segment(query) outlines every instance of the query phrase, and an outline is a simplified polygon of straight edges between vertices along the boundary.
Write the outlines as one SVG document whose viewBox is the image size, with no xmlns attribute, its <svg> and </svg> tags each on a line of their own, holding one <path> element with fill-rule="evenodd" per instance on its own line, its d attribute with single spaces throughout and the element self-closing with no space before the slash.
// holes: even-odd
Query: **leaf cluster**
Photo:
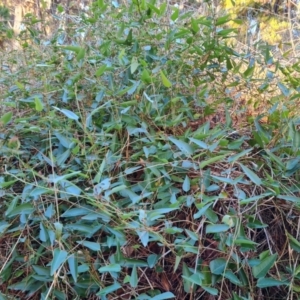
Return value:
<svg viewBox="0 0 300 300">
<path fill-rule="evenodd" d="M 298 240 L 300 147 L 299 122 L 297 113 L 299 94 L 299 64 L 284 67 L 272 59 L 268 45 L 262 46 L 260 56 L 252 58 L 228 45 L 227 40 L 235 36 L 237 30 L 224 27 L 233 18 L 229 15 L 219 17 L 198 15 L 193 12 L 181 12 L 178 7 L 152 1 L 134 1 L 127 5 L 109 5 L 103 0 L 94 1 L 88 16 L 83 17 L 80 24 L 69 28 L 65 37 L 60 29 L 42 46 L 40 42 L 24 48 L 26 64 L 21 65 L 16 57 L 9 58 L 11 66 L 1 77 L 0 154 L 1 171 L 0 182 L 0 237 L 2 245 L 0 252 L 1 298 L 9 295 L 25 299 L 112 299 L 184 299 L 187 295 L 193 300 L 217 295 L 221 299 L 249 299 L 260 293 L 267 298 L 270 294 L 293 298 L 300 288 L 299 265 L 300 244 Z M 246 110 L 251 100 L 258 113 L 243 117 L 241 112 Z M 246 106 L 238 100 L 245 97 Z M 272 63 L 276 70 L 269 70 Z"/>
</svg>

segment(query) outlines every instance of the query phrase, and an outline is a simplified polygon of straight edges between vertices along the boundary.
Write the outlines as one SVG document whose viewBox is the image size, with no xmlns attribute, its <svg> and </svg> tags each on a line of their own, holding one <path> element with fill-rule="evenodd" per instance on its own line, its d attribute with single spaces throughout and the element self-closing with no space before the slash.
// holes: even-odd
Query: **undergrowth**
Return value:
<svg viewBox="0 0 300 300">
<path fill-rule="evenodd" d="M 228 41 L 234 39 L 237 30 L 225 27 L 231 19 L 230 15 L 216 17 L 208 4 L 208 15 L 202 16 L 192 11 L 182 12 L 175 6 L 143 1 L 115 7 L 96 0 L 88 14 L 83 16 L 79 24 L 70 24 L 66 30 L 57 30 L 47 42 L 31 37 L 32 42 L 24 42 L 22 51 L 3 56 L 0 84 L 1 93 L 0 144 L 0 203 L 1 207 L 0 238 L 0 299 L 247 299 L 297 299 L 300 292 L 299 192 L 300 144 L 298 107 L 299 89 L 299 65 L 283 66 L 272 58 L 268 45 L 257 45 L 260 54 L 255 57 L 232 48 Z M 37 34 L 31 29 L 28 34 Z"/>
</svg>

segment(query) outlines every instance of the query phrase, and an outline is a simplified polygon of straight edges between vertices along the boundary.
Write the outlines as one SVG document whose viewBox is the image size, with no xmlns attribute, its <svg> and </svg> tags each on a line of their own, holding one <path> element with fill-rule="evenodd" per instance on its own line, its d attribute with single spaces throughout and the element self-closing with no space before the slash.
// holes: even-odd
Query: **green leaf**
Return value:
<svg viewBox="0 0 300 300">
<path fill-rule="evenodd" d="M 59 222 L 55 222 L 54 224 L 55 230 L 55 238 L 58 240 L 60 240 L 62 235 L 63 229 L 63 224 Z"/>
<path fill-rule="evenodd" d="M 244 75 L 244 78 L 248 78 L 252 76 L 255 69 L 255 66 L 250 66 L 252 67 L 248 67 L 246 71 L 245 71 L 243 75 Z"/>
<path fill-rule="evenodd" d="M 78 260 L 77 258 L 74 254 L 68 257 L 68 264 L 70 271 L 71 274 L 73 278 L 74 282 L 77 282 L 78 274 Z"/>
<path fill-rule="evenodd" d="M 156 296 L 150 299 L 151 300 L 163 300 L 168 299 L 175 298 L 175 295 L 172 293 L 170 292 L 166 292 L 159 295 L 156 295 Z"/>
<path fill-rule="evenodd" d="M 57 183 L 61 181 L 64 181 L 65 180 L 81 173 L 80 171 L 76 171 L 71 173 L 70 173 L 60 176 L 59 176 L 55 174 L 50 174 L 48 177 L 48 182 L 56 184 Z"/>
<path fill-rule="evenodd" d="M 81 48 L 76 46 L 71 46 L 67 45 L 65 46 L 59 46 L 59 47 L 64 49 L 67 50 L 74 52 L 77 54 L 80 52 Z"/>
<path fill-rule="evenodd" d="M 288 237 L 291 248 L 297 252 L 300 253 L 300 242 L 291 235 L 290 234 L 286 232 L 287 237 Z"/>
<path fill-rule="evenodd" d="M 231 21 L 231 17 L 230 15 L 227 15 L 217 18 L 215 25 L 216 23 L 216 26 L 219 26 L 228 22 Z"/>
<path fill-rule="evenodd" d="M 187 280 L 194 284 L 199 286 L 202 285 L 202 279 L 204 279 L 204 275 L 198 272 L 194 274 L 189 277 L 187 277 L 183 275 L 182 277 L 186 280 Z"/>
<path fill-rule="evenodd" d="M 83 60 L 85 56 L 85 52 L 86 52 L 84 48 L 80 48 L 76 56 L 77 61 Z"/>
<path fill-rule="evenodd" d="M 139 63 L 136 57 L 132 57 L 131 65 L 130 66 L 130 71 L 132 75 L 135 71 L 136 71 L 139 66 Z"/>
<path fill-rule="evenodd" d="M 229 37 L 229 34 L 233 32 L 236 32 L 237 30 L 233 28 L 231 29 L 224 29 L 217 32 L 217 35 L 220 36 L 225 37 Z"/>
<path fill-rule="evenodd" d="M 230 228 L 234 226 L 235 224 L 234 217 L 229 215 L 224 215 L 222 219 L 222 222 L 230 227 Z"/>
<path fill-rule="evenodd" d="M 207 210 L 213 203 L 209 203 L 200 208 L 198 212 L 195 214 L 193 216 L 194 219 L 200 218 L 203 214 L 204 215 Z"/>
<path fill-rule="evenodd" d="M 107 287 L 101 289 L 96 295 L 99 296 L 106 296 L 106 295 L 111 293 L 119 289 L 120 287 L 121 289 L 121 285 L 117 282 L 114 283 L 114 284 Z"/>
<path fill-rule="evenodd" d="M 285 168 L 284 164 L 279 157 L 272 153 L 269 149 L 265 149 L 265 152 L 270 156 L 271 160 L 272 160 L 277 164 L 283 169 Z"/>
<path fill-rule="evenodd" d="M 149 231 L 147 230 L 136 230 L 137 233 L 144 247 L 147 247 L 149 240 Z"/>
<path fill-rule="evenodd" d="M 271 192 L 267 192 L 257 196 L 255 196 L 248 198 L 245 199 L 240 201 L 240 204 L 247 204 L 251 202 L 257 201 L 261 199 L 269 196 L 273 194 Z"/>
<path fill-rule="evenodd" d="M 130 278 L 129 284 L 130 282 L 131 287 L 136 288 L 138 285 L 138 281 L 137 270 L 136 265 L 134 265 L 132 271 Z"/>
<path fill-rule="evenodd" d="M 227 261 L 223 258 L 218 258 L 210 262 L 210 269 L 213 274 L 218 275 L 222 275 L 224 273 L 227 263 Z"/>
<path fill-rule="evenodd" d="M 126 39 L 125 42 L 125 44 L 130 46 L 132 44 L 133 40 L 133 36 L 132 31 L 133 33 L 132 29 L 130 29 Z"/>
<path fill-rule="evenodd" d="M 5 234 L 6 229 L 11 225 L 9 223 L 4 221 L 0 221 L 0 237 Z"/>
<path fill-rule="evenodd" d="M 277 84 L 283 95 L 287 97 L 291 94 L 291 92 L 285 85 L 280 82 L 277 83 L 279 84 Z"/>
<path fill-rule="evenodd" d="M 237 182 L 236 181 L 230 178 L 224 177 L 222 177 L 211 175 L 212 178 L 218 181 L 220 181 L 228 184 L 233 185 Z"/>
<path fill-rule="evenodd" d="M 191 139 L 189 140 L 196 144 L 201 148 L 206 149 L 206 150 L 209 149 L 209 146 L 204 142 L 203 141 L 192 138 L 188 138 Z"/>
<path fill-rule="evenodd" d="M 178 255 L 176 255 L 175 259 L 174 268 L 173 272 L 175 273 L 175 272 L 178 268 L 179 265 L 182 258 L 182 256 Z"/>
<path fill-rule="evenodd" d="M 265 276 L 271 268 L 275 262 L 277 258 L 278 255 L 277 254 L 273 254 L 273 255 L 268 256 L 261 260 L 259 265 L 252 267 L 253 276 L 256 278 L 260 278 L 265 277 Z"/>
<path fill-rule="evenodd" d="M 204 214 L 210 222 L 215 223 L 218 221 L 218 215 L 209 207 L 205 212 L 205 214 Z"/>
<path fill-rule="evenodd" d="M 165 14 L 167 6 L 167 2 L 166 2 L 162 3 L 162 4 L 159 9 L 159 16 L 163 16 Z"/>
<path fill-rule="evenodd" d="M 4 114 L 0 119 L 0 126 L 6 125 L 7 124 L 11 121 L 12 117 L 12 112 L 8 112 Z"/>
<path fill-rule="evenodd" d="M 199 235 L 194 232 L 187 229 L 185 229 L 185 231 L 190 238 L 195 241 L 198 241 L 199 239 Z"/>
<path fill-rule="evenodd" d="M 101 267 L 97 270 L 101 273 L 110 272 L 120 272 L 121 270 L 121 266 L 118 264 L 112 264 L 102 267 Z"/>
<path fill-rule="evenodd" d="M 298 197 L 290 195 L 278 195 L 277 198 L 280 199 L 292 202 L 298 204 L 300 204 L 300 197 Z"/>
<path fill-rule="evenodd" d="M 68 148 L 70 148 L 72 144 L 72 141 L 70 139 L 63 135 L 58 132 L 56 132 L 54 133 L 57 138 L 63 147 Z"/>
<path fill-rule="evenodd" d="M 5 216 L 9 216 L 12 211 L 14 210 L 17 205 L 19 201 L 19 197 L 14 197 L 10 202 L 8 207 L 5 212 Z"/>
<path fill-rule="evenodd" d="M 191 146 L 185 142 L 174 138 L 172 137 L 168 137 L 168 139 L 176 145 L 179 149 L 181 151 L 187 156 L 191 156 L 193 153 L 194 152 Z"/>
<path fill-rule="evenodd" d="M 232 283 L 237 285 L 241 285 L 241 282 L 235 274 L 230 270 L 226 270 L 225 274 L 224 275 L 225 278 L 229 279 Z"/>
<path fill-rule="evenodd" d="M 32 265 L 32 267 L 36 273 L 37 274 L 43 276 L 50 277 L 50 269 L 47 267 L 43 267 L 36 265 Z"/>
<path fill-rule="evenodd" d="M 54 274 L 66 260 L 68 254 L 65 250 L 61 250 L 57 248 L 53 250 L 53 258 L 50 265 L 51 269 L 50 270 L 50 275 L 53 276 Z"/>
<path fill-rule="evenodd" d="M 86 215 L 90 213 L 91 211 L 87 209 L 82 207 L 83 208 L 77 207 L 79 208 L 73 208 L 69 209 L 62 214 L 61 217 L 67 218 L 68 217 L 74 217 Z"/>
<path fill-rule="evenodd" d="M 202 265 L 202 270 L 201 270 L 204 277 L 202 281 L 202 285 L 207 286 L 211 285 L 212 283 L 212 277 L 214 276 L 211 272 L 209 266 L 205 264 L 206 265 Z"/>
<path fill-rule="evenodd" d="M 171 16 L 171 19 L 173 22 L 178 19 L 179 13 L 179 8 L 175 7 L 172 8 L 174 11 Z"/>
<path fill-rule="evenodd" d="M 147 69 L 143 69 L 141 76 L 142 81 L 147 84 L 151 83 L 152 79 L 150 75 L 148 70 Z M 144 93 L 145 95 L 145 92 Z"/>
<path fill-rule="evenodd" d="M 186 176 L 182 186 L 183 191 L 186 192 L 190 191 L 190 180 L 188 176 Z"/>
<path fill-rule="evenodd" d="M 249 246 L 253 245 L 257 245 L 257 243 L 245 238 L 237 238 L 239 239 L 234 239 L 234 244 L 237 245 L 246 247 Z"/>
<path fill-rule="evenodd" d="M 67 109 L 60 109 L 57 107 L 53 106 L 53 108 L 61 112 L 70 119 L 73 120 L 78 121 L 79 119 L 79 118 L 76 114 L 71 111 Z"/>
<path fill-rule="evenodd" d="M 259 278 L 257 282 L 257 285 L 255 285 L 259 288 L 264 288 L 278 286 L 286 284 L 287 283 L 281 282 L 283 281 L 276 280 L 272 278 Z"/>
<path fill-rule="evenodd" d="M 150 254 L 147 258 L 147 262 L 150 268 L 153 268 L 157 262 L 159 257 L 158 256 L 157 254 Z"/>
<path fill-rule="evenodd" d="M 230 163 L 232 163 L 236 161 L 240 158 L 244 156 L 253 150 L 253 148 L 249 148 L 251 149 L 247 149 L 235 155 L 233 155 L 229 157 L 228 157 L 227 161 Z"/>
<path fill-rule="evenodd" d="M 228 154 L 224 154 L 224 155 L 215 156 L 207 160 L 203 161 L 201 161 L 200 165 L 199 165 L 201 169 L 202 169 L 208 165 L 209 165 L 216 162 L 223 160 L 227 155 L 228 157 Z"/>
<path fill-rule="evenodd" d="M 199 30 L 199 28 L 197 20 L 196 20 L 192 18 L 191 19 L 191 27 L 193 34 L 196 34 Z"/>
<path fill-rule="evenodd" d="M 109 178 L 105 178 L 107 179 L 103 179 L 101 182 L 94 186 L 94 196 L 98 196 L 103 192 L 109 189 L 111 183 L 111 179 Z M 125 171 L 126 173 L 126 170 Z"/>
<path fill-rule="evenodd" d="M 259 186 L 261 185 L 262 181 L 254 172 L 244 165 L 240 163 L 240 165 L 247 177 L 254 183 Z"/>
<path fill-rule="evenodd" d="M 216 296 L 218 295 L 218 290 L 214 288 L 205 286 L 201 286 L 201 288 L 208 292 L 210 294 Z"/>
<path fill-rule="evenodd" d="M 95 75 L 99 77 L 104 74 L 104 72 L 108 69 L 106 65 L 102 65 L 101 67 L 96 70 Z"/>
<path fill-rule="evenodd" d="M 168 79 L 161 70 L 160 73 L 163 85 L 168 88 L 170 88 L 172 85 L 170 81 Z"/>
<path fill-rule="evenodd" d="M 98 243 L 87 241 L 77 241 L 77 243 L 82 245 L 92 250 L 93 251 L 100 251 L 101 249 L 100 244 Z"/>
<path fill-rule="evenodd" d="M 184 278 L 189 278 L 192 274 L 192 272 L 191 272 L 186 264 L 187 263 L 183 263 L 183 270 L 182 268 L 183 279 L 184 291 L 187 293 L 191 293 L 193 284 L 192 283 L 192 282 Z"/>
<path fill-rule="evenodd" d="M 209 233 L 216 233 L 223 232 L 227 231 L 230 227 L 228 225 L 224 224 L 215 224 L 211 225 L 207 225 L 206 227 L 206 231 L 207 235 Z"/>
<path fill-rule="evenodd" d="M 8 209 L 5 214 L 9 217 L 11 217 L 22 214 L 29 214 L 33 213 L 35 209 L 33 205 L 30 203 L 25 203 L 21 204 L 15 208 L 8 212 Z"/>
</svg>

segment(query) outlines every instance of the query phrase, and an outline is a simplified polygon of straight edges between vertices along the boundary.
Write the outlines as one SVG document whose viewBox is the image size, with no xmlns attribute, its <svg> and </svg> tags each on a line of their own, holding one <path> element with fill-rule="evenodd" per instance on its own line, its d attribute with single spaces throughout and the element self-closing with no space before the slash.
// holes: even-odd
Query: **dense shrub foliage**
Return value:
<svg viewBox="0 0 300 300">
<path fill-rule="evenodd" d="M 299 99 L 299 64 L 285 65 L 274 59 L 267 44 L 258 43 L 257 54 L 243 53 L 234 41 L 238 30 L 226 25 L 241 22 L 230 15 L 217 16 L 208 2 L 203 13 L 193 10 L 182 10 L 166 3 L 158 4 L 153 1 L 137 1 L 124 5 L 99 0 L 94 2 L 89 11 L 63 29 L 59 29 L 46 41 L 39 38 L 37 32 L 27 27 L 31 42 L 23 45 L 23 50 L 4 56 L 0 78 L 1 100 L 0 133 L 0 221 L 0 299 L 7 299 L 240 299 L 296 299 L 300 291 L 299 264 L 299 170 L 300 166 Z"/>
</svg>

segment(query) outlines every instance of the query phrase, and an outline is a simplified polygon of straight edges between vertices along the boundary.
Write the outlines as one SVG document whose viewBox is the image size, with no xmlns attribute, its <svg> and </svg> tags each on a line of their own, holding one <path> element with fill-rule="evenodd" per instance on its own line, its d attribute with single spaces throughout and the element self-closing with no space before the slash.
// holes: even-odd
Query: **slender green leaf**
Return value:
<svg viewBox="0 0 300 300">
<path fill-rule="evenodd" d="M 224 15 L 226 16 L 219 17 L 216 21 L 216 26 L 219 26 L 228 22 L 231 21 L 231 16 L 229 15 Z"/>
<path fill-rule="evenodd" d="M 215 224 L 211 225 L 207 225 L 206 227 L 206 231 L 207 235 L 209 233 L 216 233 L 223 232 L 227 231 L 230 227 L 228 225 L 224 224 Z"/>
<path fill-rule="evenodd" d="M 150 268 L 153 268 L 157 262 L 159 257 L 158 256 L 157 254 L 150 254 L 147 258 L 147 262 Z"/>
<path fill-rule="evenodd" d="M 6 211 L 7 216 L 10 217 L 11 217 L 22 214 L 30 214 L 34 212 L 35 208 L 31 203 L 23 203 L 18 206 L 10 211 L 8 214 Z"/>
<path fill-rule="evenodd" d="M 212 157 L 207 160 L 203 161 L 201 161 L 199 167 L 200 165 L 201 170 L 202 169 L 209 165 L 217 162 L 222 160 L 227 156 L 229 155 L 227 154 L 223 155 L 220 155 Z"/>
<path fill-rule="evenodd" d="M 68 257 L 68 263 L 71 275 L 72 275 L 74 282 L 77 282 L 78 274 L 78 260 L 77 258 L 74 254 Z"/>
<path fill-rule="evenodd" d="M 283 281 L 276 280 L 272 278 L 259 278 L 257 282 L 257 287 L 260 288 L 266 288 L 271 287 L 278 286 L 286 284 L 287 283 L 281 282 Z"/>
<path fill-rule="evenodd" d="M 130 282 L 131 287 L 136 288 L 138 286 L 138 282 L 137 269 L 136 265 L 134 265 L 132 271 L 130 278 L 129 284 Z"/>
<path fill-rule="evenodd" d="M 164 74 L 161 70 L 160 73 L 163 85 L 168 88 L 169 88 L 173 85 L 172 84 Z"/>
<path fill-rule="evenodd" d="M 187 265 L 185 264 L 187 263 L 183 263 L 183 270 L 182 268 L 183 279 L 184 291 L 187 293 L 191 293 L 191 290 L 193 285 L 191 281 L 184 278 L 189 278 L 192 274 Z"/>
<path fill-rule="evenodd" d="M 36 111 L 37 111 L 39 112 L 43 110 L 43 104 L 40 98 L 39 97 L 35 97 L 34 102 L 35 100 L 35 107 Z"/>
<path fill-rule="evenodd" d="M 79 119 L 79 117 L 73 112 L 67 109 L 61 109 L 57 107 L 54 106 L 52 107 L 61 112 L 70 119 L 73 120 L 78 121 Z"/>
<path fill-rule="evenodd" d="M 190 238 L 195 241 L 198 241 L 199 239 L 199 235 L 194 232 L 187 229 L 185 229 L 185 231 Z"/>
<path fill-rule="evenodd" d="M 171 19 L 173 22 L 178 19 L 179 13 L 179 8 L 175 7 L 173 9 L 174 11 L 171 16 Z"/>
<path fill-rule="evenodd" d="M 101 267 L 97 270 L 101 273 L 110 272 L 120 272 L 121 270 L 121 266 L 118 264 L 112 264 L 102 267 Z"/>
<path fill-rule="evenodd" d="M 53 258 L 50 265 L 51 269 L 50 271 L 50 275 L 53 276 L 54 274 L 61 266 L 66 260 L 68 253 L 64 250 L 63 250 L 56 248 L 53 252 Z"/>
<path fill-rule="evenodd" d="M 195 214 L 194 214 L 193 218 L 196 219 L 200 218 L 203 214 L 204 215 L 207 210 L 213 203 L 209 203 L 200 208 L 198 212 Z"/>
<path fill-rule="evenodd" d="M 93 251 L 100 251 L 101 249 L 101 247 L 99 243 L 92 242 L 88 241 L 77 241 L 77 243 L 82 245 L 88 248 Z"/>
<path fill-rule="evenodd" d="M 268 256 L 261 260 L 259 265 L 252 267 L 253 275 L 256 278 L 260 278 L 265 277 L 265 276 L 271 268 L 275 262 L 277 258 L 278 255 L 277 254 L 273 254 L 273 255 Z"/>
<path fill-rule="evenodd" d="M 131 62 L 130 69 L 132 75 L 135 71 L 136 71 L 139 66 L 139 63 L 136 57 L 133 57 Z"/>
<path fill-rule="evenodd" d="M 95 75 L 99 77 L 104 74 L 104 73 L 107 69 L 107 66 L 106 65 L 102 65 L 101 67 L 96 70 Z"/>
<path fill-rule="evenodd" d="M 189 277 L 183 276 L 185 275 L 181 276 L 186 280 L 189 281 L 194 284 L 200 286 L 202 283 L 202 279 L 204 279 L 204 275 L 200 273 L 195 273 L 197 274 L 194 274 Z"/>
<path fill-rule="evenodd" d="M 121 285 L 117 282 L 114 283 L 114 284 L 101 289 L 96 295 L 99 296 L 105 296 L 121 288 Z"/>
<path fill-rule="evenodd" d="M 240 165 L 247 177 L 254 183 L 259 186 L 261 185 L 262 181 L 254 172 L 244 165 L 240 163 Z"/>
<path fill-rule="evenodd" d="M 226 270 L 225 274 L 224 275 L 225 278 L 229 279 L 232 283 L 237 285 L 241 285 L 241 282 L 235 274 L 230 270 Z"/>
<path fill-rule="evenodd" d="M 0 119 L 0 127 L 1 125 L 5 125 L 7 124 L 11 121 L 12 117 L 12 112 L 8 112 L 4 114 Z"/>
<path fill-rule="evenodd" d="M 169 140 L 175 144 L 179 149 L 180 150 L 187 156 L 191 156 L 193 153 L 194 152 L 191 146 L 185 142 L 174 138 L 173 137 L 169 137 Z"/>
<path fill-rule="evenodd" d="M 190 191 L 190 180 L 188 176 L 186 176 L 182 186 L 183 191 L 186 192 Z"/>
<path fill-rule="evenodd" d="M 292 202 L 298 204 L 300 204 L 300 197 L 289 195 L 278 195 L 277 198 L 280 199 Z"/>
<path fill-rule="evenodd" d="M 216 259 L 211 261 L 209 265 L 210 265 L 210 269 L 212 273 L 218 275 L 222 275 L 224 273 L 226 265 L 227 265 L 227 261 L 223 258 L 218 258 Z"/>
<path fill-rule="evenodd" d="M 191 141 L 200 147 L 204 149 L 209 149 L 209 145 L 208 145 L 204 142 L 203 141 L 192 138 L 189 138 L 190 140 Z"/>
<path fill-rule="evenodd" d="M 202 286 L 202 290 L 203 289 L 206 291 L 210 294 L 214 296 L 217 296 L 218 294 L 218 290 L 215 288 L 210 287 L 206 286 Z"/>
<path fill-rule="evenodd" d="M 227 161 L 230 163 L 232 163 L 236 161 L 240 158 L 246 155 L 254 149 L 252 148 L 248 149 L 247 149 L 235 155 L 233 155 L 229 157 L 228 157 Z"/>
<path fill-rule="evenodd" d="M 83 60 L 85 56 L 86 51 L 85 50 L 84 48 L 80 48 L 76 56 L 77 61 Z"/>
<path fill-rule="evenodd" d="M 277 83 L 279 84 L 277 84 L 279 88 L 284 96 L 288 97 L 291 93 L 290 89 L 288 89 L 285 85 L 280 82 Z"/>
<path fill-rule="evenodd" d="M 172 293 L 170 292 L 166 292 L 161 294 L 154 296 L 156 297 L 151 298 L 150 300 L 163 300 L 168 299 L 175 298 L 175 295 Z"/>
<path fill-rule="evenodd" d="M 297 252 L 300 253 L 300 242 L 295 238 L 293 236 L 286 232 L 287 237 L 288 237 L 291 248 Z"/>
</svg>

